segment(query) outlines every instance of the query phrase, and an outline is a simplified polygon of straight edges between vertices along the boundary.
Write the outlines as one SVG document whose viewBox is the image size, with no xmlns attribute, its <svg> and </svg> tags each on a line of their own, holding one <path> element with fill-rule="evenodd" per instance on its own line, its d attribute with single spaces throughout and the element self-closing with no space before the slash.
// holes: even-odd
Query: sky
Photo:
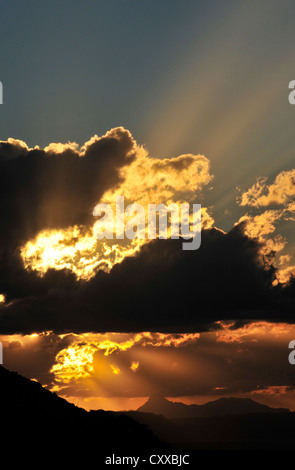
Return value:
<svg viewBox="0 0 295 470">
<path fill-rule="evenodd" d="M 294 222 L 295 218 L 294 107 L 288 102 L 289 82 L 295 79 L 293 59 L 295 2 L 285 0 L 239 1 L 142 0 L 28 1 L 13 0 L 1 2 L 0 77 L 3 87 L 3 102 L 0 106 L 0 204 L 2 217 L 0 236 L 0 331 L 5 366 L 24 374 L 83 407 L 112 409 L 137 408 L 152 392 L 188 402 L 199 402 L 224 395 L 249 396 L 272 405 L 294 407 L 295 371 L 288 361 L 288 344 L 294 338 L 295 262 Z M 96 242 L 93 210 L 99 202 L 114 205 L 118 194 L 145 207 L 150 203 L 200 203 L 202 207 L 202 240 L 200 250 L 184 252 L 179 240 Z"/>
</svg>

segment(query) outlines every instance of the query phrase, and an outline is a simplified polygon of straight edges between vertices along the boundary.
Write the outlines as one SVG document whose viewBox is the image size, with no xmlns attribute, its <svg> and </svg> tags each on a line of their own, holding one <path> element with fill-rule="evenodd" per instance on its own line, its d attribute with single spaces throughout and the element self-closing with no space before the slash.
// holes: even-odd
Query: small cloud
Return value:
<svg viewBox="0 0 295 470">
<path fill-rule="evenodd" d="M 118 375 L 121 373 L 120 369 L 117 367 L 111 364 L 110 365 L 110 366 L 112 370 L 113 374 Z"/>
<path fill-rule="evenodd" d="M 240 204 L 241 206 L 266 207 L 273 205 L 283 205 L 289 202 L 295 195 L 295 169 L 280 172 L 276 177 L 273 183 L 269 185 L 266 184 L 268 178 L 262 177 L 258 178 L 255 184 L 241 195 Z"/>
<path fill-rule="evenodd" d="M 134 372 L 136 372 L 138 370 L 139 366 L 139 362 L 137 361 L 133 361 L 131 364 L 130 369 Z"/>
</svg>

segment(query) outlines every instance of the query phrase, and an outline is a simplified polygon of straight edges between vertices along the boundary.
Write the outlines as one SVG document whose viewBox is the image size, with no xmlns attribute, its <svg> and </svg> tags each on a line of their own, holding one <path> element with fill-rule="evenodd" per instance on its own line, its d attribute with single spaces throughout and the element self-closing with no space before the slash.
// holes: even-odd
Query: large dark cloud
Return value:
<svg viewBox="0 0 295 470">
<path fill-rule="evenodd" d="M 122 263 L 115 265 L 109 274 L 100 271 L 89 281 L 77 281 L 74 275 L 64 271 L 49 270 L 43 278 L 23 271 L 18 282 L 23 290 L 23 296 L 2 309 L 0 320 L 0 333 L 6 333 L 51 330 L 58 332 L 72 331 L 77 332 L 95 331 L 99 332 L 114 331 L 189 331 L 205 329 L 216 320 L 232 319 L 239 320 L 259 319 L 281 321 L 294 321 L 294 303 L 289 294 L 288 303 L 283 292 L 271 286 L 275 270 L 266 268 L 260 261 L 260 247 L 258 243 L 244 235 L 242 226 L 237 226 L 226 234 L 214 228 L 203 232 L 201 247 L 195 251 L 182 251 L 181 240 L 158 240 L 145 245 L 137 255 L 125 259 Z"/>
<path fill-rule="evenodd" d="M 24 271 L 19 249 L 22 244 L 36 235 L 42 229 L 57 229 L 75 225 L 93 223 L 93 209 L 105 191 L 118 185 L 121 180 L 120 171 L 123 166 L 130 164 L 135 157 L 136 144 L 129 132 L 123 128 L 117 128 L 108 132 L 104 137 L 91 139 L 80 151 L 74 146 L 50 145 L 47 150 L 28 149 L 25 143 L 11 139 L 7 142 L 0 142 L 0 211 L 1 215 L 0 234 L 0 292 L 5 293 L 8 299 L 43 294 L 55 286 L 55 282 L 59 282 L 59 274 L 51 275 L 43 281 L 36 275 L 29 274 Z M 68 275 L 62 275 L 64 283 Z"/>
<path fill-rule="evenodd" d="M 0 293 L 5 294 L 6 304 L 0 304 L 0 333 L 27 333 L 46 330 L 83 332 L 88 331 L 185 331 L 208 328 L 214 321 L 226 319 L 245 320 L 254 319 L 285 320 L 294 322 L 294 283 L 287 288 L 272 287 L 275 269 L 271 263 L 261 263 L 261 246 L 258 241 L 245 236 L 243 223 L 236 226 L 227 234 L 215 228 L 203 231 L 201 248 L 195 251 L 182 251 L 182 240 L 159 240 L 146 244 L 139 253 L 114 266 L 109 274 L 99 270 L 90 281 L 77 280 L 73 272 L 48 270 L 42 278 L 37 272 L 25 270 L 19 251 L 21 244 L 36 235 L 41 229 L 62 228 L 72 225 L 93 223 L 92 209 L 106 190 L 116 187 L 120 182 L 120 169 L 134 160 L 137 147 L 130 133 L 121 127 L 111 131 L 101 138 L 92 139 L 81 153 L 75 146 L 51 146 L 46 150 L 35 149 L 31 150 L 17 140 L 0 144 L 0 198 L 1 220 L 0 245 Z"/>
<path fill-rule="evenodd" d="M 0 143 L 0 200 L 1 222 L 0 237 L 2 249 L 12 240 L 16 243 L 28 239 L 37 234 L 41 229 L 52 228 L 62 228 L 76 224 L 87 224 L 92 218 L 93 209 L 105 191 L 116 186 L 120 181 L 120 169 L 131 162 L 135 155 L 135 143 L 130 133 L 122 128 L 116 128 L 101 138 L 94 139 L 88 143 L 84 152 L 79 151 L 74 148 L 66 147 L 61 151 L 53 146 L 46 151 L 38 149 L 28 149 L 17 141 Z"/>
</svg>

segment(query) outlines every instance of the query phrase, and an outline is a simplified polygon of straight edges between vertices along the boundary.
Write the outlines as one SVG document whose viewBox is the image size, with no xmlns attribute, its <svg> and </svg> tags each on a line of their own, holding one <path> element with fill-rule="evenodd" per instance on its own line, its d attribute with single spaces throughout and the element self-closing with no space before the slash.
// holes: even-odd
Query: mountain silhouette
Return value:
<svg viewBox="0 0 295 470">
<path fill-rule="evenodd" d="M 98 468 L 105 468 L 105 457 L 114 454 L 148 456 L 152 454 L 169 454 L 177 452 L 190 452 L 191 458 L 198 455 L 199 449 L 239 449 L 243 448 L 272 449 L 294 449 L 295 440 L 293 431 L 295 427 L 295 413 L 282 409 L 275 409 L 258 404 L 252 400 L 222 399 L 199 406 L 174 403 L 161 397 L 151 397 L 141 409 L 152 408 L 160 414 L 141 411 L 119 412 L 87 411 L 70 403 L 47 390 L 38 383 L 0 366 L 0 406 L 2 455 L 4 451 L 15 461 L 22 463 L 36 455 L 42 455 L 46 460 L 50 456 L 67 465 L 81 463 L 94 458 Z M 162 416 L 166 406 L 171 416 L 171 410 L 177 410 L 178 417 L 168 418 Z M 196 410 L 209 415 L 184 417 L 184 412 L 194 414 Z"/>
<path fill-rule="evenodd" d="M 200 405 L 186 405 L 182 403 L 174 403 L 160 396 L 151 396 L 147 402 L 136 411 L 125 412 L 124 414 L 149 427 L 159 439 L 169 443 L 176 449 L 193 453 L 198 456 L 198 450 L 293 450 L 295 446 L 294 428 L 295 424 L 295 413 L 283 408 L 272 408 L 258 403 L 251 399 L 229 398 L 223 398 Z"/>
<path fill-rule="evenodd" d="M 251 399 L 247 398 L 236 398 L 232 397 L 228 398 L 223 398 L 200 405 L 188 405 L 178 402 L 172 402 L 158 395 L 155 395 L 150 397 L 146 403 L 137 409 L 138 412 L 151 413 L 163 416 L 170 419 L 180 418 L 220 416 L 255 413 L 268 413 L 289 412 L 289 410 L 284 408 L 272 408 L 266 405 L 258 403 Z"/>
<path fill-rule="evenodd" d="M 75 463 L 77 458 L 92 455 L 96 457 L 97 467 L 101 469 L 103 461 L 99 463 L 98 456 L 102 459 L 114 452 L 132 455 L 140 455 L 140 453 L 163 451 L 169 447 L 159 440 L 146 425 L 140 423 L 127 416 L 119 416 L 102 410 L 92 411 L 87 411 L 72 404 L 41 386 L 38 382 L 23 377 L 17 373 L 9 371 L 0 365 L 0 408 L 1 430 L 1 443 L 2 449 L 12 445 L 19 451 L 26 452 L 32 452 L 37 449 L 46 455 L 58 449 L 68 462 L 71 457 Z"/>
<path fill-rule="evenodd" d="M 162 440 L 171 444 L 174 448 L 190 452 L 202 450 L 294 450 L 295 446 L 295 438 L 294 434 L 295 420 L 295 413 L 291 412 L 277 412 L 233 414 L 220 416 L 180 418 L 169 419 L 161 415 L 136 411 L 130 411 L 125 414 L 141 423 L 146 425 Z"/>
</svg>

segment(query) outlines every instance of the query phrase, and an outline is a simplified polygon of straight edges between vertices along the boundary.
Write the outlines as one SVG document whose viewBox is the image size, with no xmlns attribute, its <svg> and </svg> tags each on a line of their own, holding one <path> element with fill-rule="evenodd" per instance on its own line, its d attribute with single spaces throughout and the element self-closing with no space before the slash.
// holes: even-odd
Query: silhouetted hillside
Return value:
<svg viewBox="0 0 295 470">
<path fill-rule="evenodd" d="M 94 454 L 97 462 L 104 457 L 114 452 L 118 454 L 123 451 L 125 455 L 137 455 L 150 451 L 155 452 L 166 447 L 152 433 L 146 426 L 135 421 L 131 417 L 115 415 L 101 410 L 88 412 L 83 409 L 79 408 L 45 389 L 38 383 L 23 377 L 0 366 L 0 403 L 1 437 L 2 449 L 9 445 L 13 445 L 15 450 L 20 450 L 33 453 L 37 450 L 47 453 L 59 449 L 69 458 Z M 102 466 L 97 463 L 98 469 Z"/>
<path fill-rule="evenodd" d="M 289 412 L 289 409 L 279 408 L 274 408 L 258 403 L 251 399 L 245 398 L 223 398 L 200 405 L 188 405 L 178 402 L 172 402 L 162 397 L 157 396 L 153 396 L 143 405 L 136 411 L 161 415 L 167 418 L 180 418 L 199 417 L 222 416 L 235 414 L 266 413 Z"/>
<path fill-rule="evenodd" d="M 295 444 L 293 433 L 295 426 L 295 413 L 287 412 L 275 412 L 234 414 L 223 416 L 168 419 L 159 415 L 134 411 L 124 413 L 106 412 L 101 410 L 88 412 L 70 403 L 45 389 L 38 383 L 25 378 L 0 366 L 0 410 L 2 451 L 21 462 L 25 462 L 41 454 L 43 459 L 53 458 L 54 463 L 62 461 L 67 464 L 81 462 L 87 462 L 89 458 L 94 458 L 98 468 L 104 468 L 105 457 L 111 455 L 142 455 L 169 453 L 176 451 L 188 450 L 193 457 L 193 449 L 244 448 L 265 448 L 269 449 L 284 448 L 293 448 Z M 172 448 L 165 444 L 162 442 L 168 442 Z"/>
</svg>

